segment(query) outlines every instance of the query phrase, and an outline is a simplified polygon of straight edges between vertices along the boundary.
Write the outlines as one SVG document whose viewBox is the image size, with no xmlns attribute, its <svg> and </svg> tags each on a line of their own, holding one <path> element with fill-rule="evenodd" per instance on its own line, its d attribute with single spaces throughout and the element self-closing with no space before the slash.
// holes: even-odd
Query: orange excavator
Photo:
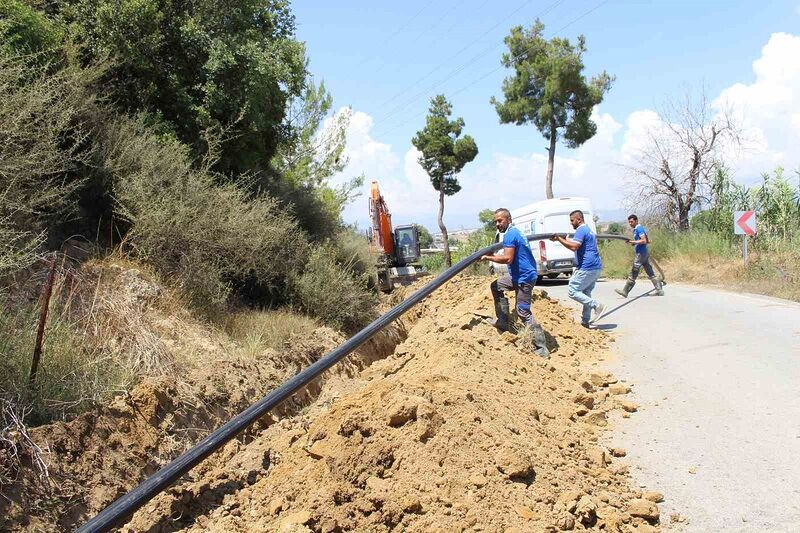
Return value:
<svg viewBox="0 0 800 533">
<path fill-rule="evenodd" d="M 424 267 L 418 264 L 421 256 L 418 228 L 412 224 L 399 226 L 393 228 L 389 209 L 379 189 L 378 183 L 373 180 L 369 202 L 369 210 L 372 226 L 370 232 L 370 241 L 374 251 L 378 254 L 377 269 L 377 279 L 379 288 L 384 292 L 390 292 L 398 286 L 409 284 L 427 273 Z"/>
</svg>

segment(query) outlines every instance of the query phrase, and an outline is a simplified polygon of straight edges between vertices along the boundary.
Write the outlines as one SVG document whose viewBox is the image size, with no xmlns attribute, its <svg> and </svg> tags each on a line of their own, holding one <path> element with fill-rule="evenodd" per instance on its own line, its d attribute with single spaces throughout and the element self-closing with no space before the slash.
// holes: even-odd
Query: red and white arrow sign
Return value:
<svg viewBox="0 0 800 533">
<path fill-rule="evenodd" d="M 756 234 L 756 216 L 755 211 L 736 211 L 734 214 L 734 234 L 748 235 L 752 236 Z"/>
</svg>

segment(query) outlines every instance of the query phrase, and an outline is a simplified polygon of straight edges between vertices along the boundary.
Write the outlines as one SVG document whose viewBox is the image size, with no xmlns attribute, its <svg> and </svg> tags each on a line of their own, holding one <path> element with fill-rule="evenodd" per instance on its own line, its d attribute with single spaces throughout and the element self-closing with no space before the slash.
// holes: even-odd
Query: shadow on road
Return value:
<svg viewBox="0 0 800 533">
<path fill-rule="evenodd" d="M 612 323 L 608 324 L 601 324 L 591 327 L 591 329 L 604 330 L 602 331 L 612 330 L 617 328 L 617 324 L 615 323 Z"/>
<path fill-rule="evenodd" d="M 626 306 L 631 304 L 641 298 L 649 296 L 656 290 L 651 288 L 650 290 L 640 295 L 633 298 L 629 298 L 623 303 L 606 312 L 602 315 L 601 319 L 604 319 L 613 313 Z"/>
</svg>

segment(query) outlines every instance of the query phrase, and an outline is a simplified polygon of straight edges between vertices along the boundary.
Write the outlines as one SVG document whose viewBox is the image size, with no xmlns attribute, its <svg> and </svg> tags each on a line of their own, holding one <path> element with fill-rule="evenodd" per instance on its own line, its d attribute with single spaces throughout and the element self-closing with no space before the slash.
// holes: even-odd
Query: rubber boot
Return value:
<svg viewBox="0 0 800 533">
<path fill-rule="evenodd" d="M 546 336 L 544 331 L 540 325 L 536 325 L 531 328 L 531 332 L 533 348 L 534 353 L 544 358 L 549 358 L 549 351 L 546 344 Z"/>
<path fill-rule="evenodd" d="M 628 279 L 623 289 L 615 289 L 615 292 L 625 298 L 627 298 L 627 297 L 629 293 L 632 289 L 635 283 L 635 281 Z"/>
<path fill-rule="evenodd" d="M 501 331 L 509 331 L 509 320 L 510 308 L 509 299 L 502 297 L 495 300 L 495 310 L 497 317 L 496 319 L 486 319 L 486 322 Z"/>
<path fill-rule="evenodd" d="M 664 296 L 663 286 L 662 283 L 661 279 L 656 276 L 654 276 L 650 278 L 652 282 L 656 291 L 654 295 L 660 296 Z"/>
</svg>

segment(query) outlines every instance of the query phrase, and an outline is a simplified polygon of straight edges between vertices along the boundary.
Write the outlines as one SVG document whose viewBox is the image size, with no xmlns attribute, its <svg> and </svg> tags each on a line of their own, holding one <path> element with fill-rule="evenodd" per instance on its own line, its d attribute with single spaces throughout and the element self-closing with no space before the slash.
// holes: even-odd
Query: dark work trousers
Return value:
<svg viewBox="0 0 800 533">
<path fill-rule="evenodd" d="M 495 302 L 504 297 L 504 292 L 514 290 L 515 292 L 516 308 L 518 316 L 525 326 L 531 327 L 538 326 L 538 323 L 533 316 L 531 308 L 532 289 L 536 283 L 526 282 L 519 284 L 513 283 L 510 275 L 505 275 L 490 283 L 491 291 Z"/>
<path fill-rule="evenodd" d="M 635 253 L 632 268 L 628 278 L 634 283 L 643 267 L 649 278 L 654 278 L 655 274 L 654 270 L 649 260 L 649 253 Z"/>
</svg>

